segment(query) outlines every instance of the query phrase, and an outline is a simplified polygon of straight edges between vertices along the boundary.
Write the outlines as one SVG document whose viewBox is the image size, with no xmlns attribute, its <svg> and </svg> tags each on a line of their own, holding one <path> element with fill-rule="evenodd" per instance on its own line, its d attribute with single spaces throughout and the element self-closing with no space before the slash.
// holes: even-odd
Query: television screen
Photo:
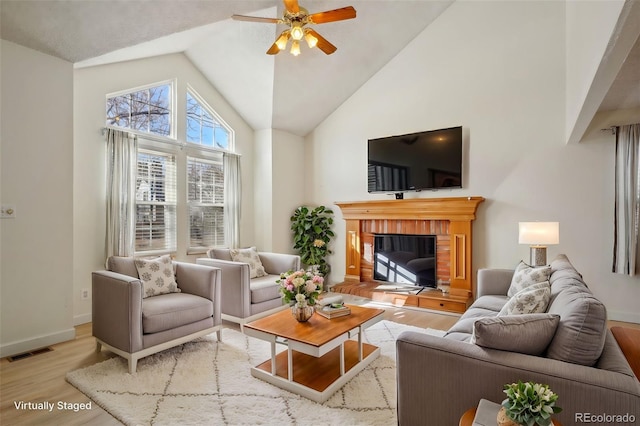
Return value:
<svg viewBox="0 0 640 426">
<path fill-rule="evenodd" d="M 444 129 L 372 139 L 368 139 L 368 192 L 377 192 L 398 193 L 407 191 L 448 188 L 462 188 L 462 126 Z"/>
</svg>

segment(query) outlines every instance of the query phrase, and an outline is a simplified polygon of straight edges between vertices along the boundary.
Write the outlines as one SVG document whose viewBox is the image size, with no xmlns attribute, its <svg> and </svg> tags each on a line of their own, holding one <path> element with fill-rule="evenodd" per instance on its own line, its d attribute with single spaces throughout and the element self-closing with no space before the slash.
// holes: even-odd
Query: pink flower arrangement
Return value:
<svg viewBox="0 0 640 426">
<path fill-rule="evenodd" d="M 298 307 L 304 307 L 308 305 L 314 306 L 321 290 L 324 278 L 311 272 L 302 270 L 296 271 L 289 271 L 280 275 L 280 279 L 276 281 L 280 286 L 280 292 L 283 298 L 286 303 L 296 302 Z"/>
</svg>

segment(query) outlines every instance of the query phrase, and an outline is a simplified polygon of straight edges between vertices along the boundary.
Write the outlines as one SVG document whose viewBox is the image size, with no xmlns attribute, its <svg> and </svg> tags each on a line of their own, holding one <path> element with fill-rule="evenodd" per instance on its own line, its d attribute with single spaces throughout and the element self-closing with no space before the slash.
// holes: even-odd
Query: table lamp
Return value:
<svg viewBox="0 0 640 426">
<path fill-rule="evenodd" d="M 554 245 L 559 244 L 559 222 L 519 222 L 519 244 L 530 244 L 530 262 L 531 266 L 541 266 L 547 264 L 546 255 L 546 245 Z"/>
</svg>

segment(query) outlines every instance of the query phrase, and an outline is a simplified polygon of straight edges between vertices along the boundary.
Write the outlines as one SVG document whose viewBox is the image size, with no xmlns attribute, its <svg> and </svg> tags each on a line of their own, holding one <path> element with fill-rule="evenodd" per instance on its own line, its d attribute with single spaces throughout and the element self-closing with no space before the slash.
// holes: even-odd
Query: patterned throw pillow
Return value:
<svg viewBox="0 0 640 426">
<path fill-rule="evenodd" d="M 538 283 L 549 281 L 551 274 L 551 266 L 547 266 L 533 267 L 521 261 L 516 268 L 507 294 L 510 298 L 525 288 Z"/>
<path fill-rule="evenodd" d="M 259 256 L 256 247 L 251 247 L 244 249 L 231 249 L 229 250 L 232 260 L 238 262 L 248 263 L 250 268 L 250 278 L 254 278 L 261 277 L 268 275 L 265 270 L 262 264 Z"/>
<path fill-rule="evenodd" d="M 508 315 L 541 313 L 545 313 L 550 300 L 551 289 L 549 281 L 545 281 L 545 282 L 533 284 L 521 290 L 508 300 L 497 316 Z"/>
<path fill-rule="evenodd" d="M 165 255 L 155 259 L 136 259 L 135 262 L 139 277 L 143 285 L 143 298 L 164 294 L 177 292 L 181 292 L 176 283 L 173 268 L 172 261 L 170 255 Z"/>
</svg>

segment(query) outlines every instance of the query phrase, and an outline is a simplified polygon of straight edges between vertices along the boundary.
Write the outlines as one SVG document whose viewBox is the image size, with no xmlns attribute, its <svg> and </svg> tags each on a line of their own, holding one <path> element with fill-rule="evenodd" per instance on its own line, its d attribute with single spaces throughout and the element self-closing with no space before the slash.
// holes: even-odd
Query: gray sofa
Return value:
<svg viewBox="0 0 640 426">
<path fill-rule="evenodd" d="M 208 257 L 195 259 L 197 264 L 216 267 L 220 269 L 222 273 L 221 287 L 222 307 L 222 319 L 240 324 L 241 328 L 247 323 L 285 308 L 282 297 L 279 291 L 279 285 L 276 281 L 282 273 L 292 270 L 299 270 L 301 266 L 300 256 L 289 254 L 266 252 L 259 252 L 258 255 L 261 263 L 267 275 L 250 279 L 250 267 L 248 263 L 233 261 L 228 248 L 214 248 L 207 252 Z"/>
<path fill-rule="evenodd" d="M 640 385 L 606 324 L 606 311 L 603 304 L 595 298 L 565 255 L 560 255 L 551 263 L 551 297 L 546 314 L 536 314 L 514 318 L 497 317 L 498 313 L 509 299 L 506 295 L 515 271 L 485 269 L 478 272 L 477 299 L 443 338 L 419 332 L 404 332 L 396 339 L 398 423 L 402 425 L 455 425 L 465 411 L 476 406 L 481 398 L 500 403 L 504 398 L 503 385 L 521 380 L 545 383 L 559 395 L 558 405 L 564 410 L 553 417 L 565 425 L 582 424 L 579 416 L 608 415 L 632 415 L 640 423 Z M 528 346 L 528 342 L 538 340 L 537 332 L 530 329 L 539 321 L 556 324 L 551 332 L 549 344 L 538 354 L 519 353 L 536 351 L 530 348 L 519 350 Z M 523 323 L 495 328 L 496 323 L 513 320 Z M 497 334 L 488 339 L 488 329 Z M 493 340 L 498 350 L 485 342 Z M 504 346 L 512 346 L 512 350 L 504 350 Z"/>
</svg>

